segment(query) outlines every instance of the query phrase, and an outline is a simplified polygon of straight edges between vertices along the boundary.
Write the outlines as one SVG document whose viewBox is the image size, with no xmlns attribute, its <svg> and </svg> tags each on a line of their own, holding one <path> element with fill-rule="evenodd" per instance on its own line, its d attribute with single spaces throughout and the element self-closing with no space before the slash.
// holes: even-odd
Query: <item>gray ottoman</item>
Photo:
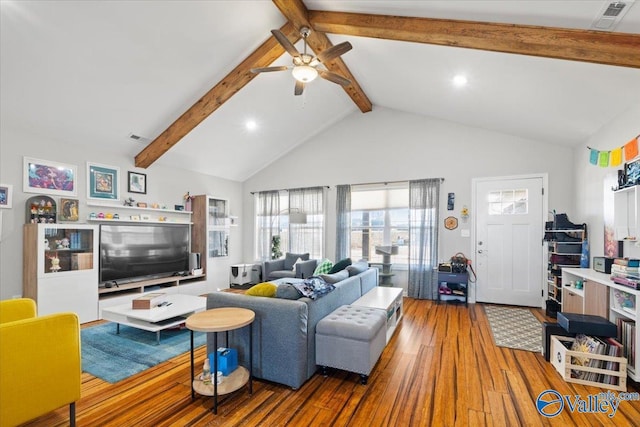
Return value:
<svg viewBox="0 0 640 427">
<path fill-rule="evenodd" d="M 340 307 L 317 323 L 316 330 L 316 364 L 322 367 L 323 373 L 326 373 L 326 366 L 360 374 L 362 384 L 366 384 L 369 374 L 375 365 L 386 344 L 386 312 L 381 309 L 346 305 Z"/>
</svg>

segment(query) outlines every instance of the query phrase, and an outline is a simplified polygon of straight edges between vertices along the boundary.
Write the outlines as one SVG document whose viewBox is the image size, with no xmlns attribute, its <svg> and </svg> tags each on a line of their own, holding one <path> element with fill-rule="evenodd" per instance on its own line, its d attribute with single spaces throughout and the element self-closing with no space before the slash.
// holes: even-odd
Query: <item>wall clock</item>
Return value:
<svg viewBox="0 0 640 427">
<path fill-rule="evenodd" d="M 456 217 L 451 216 L 446 218 L 445 217 L 444 224 L 446 229 L 451 230 L 455 229 L 458 225 L 458 221 Z"/>
</svg>

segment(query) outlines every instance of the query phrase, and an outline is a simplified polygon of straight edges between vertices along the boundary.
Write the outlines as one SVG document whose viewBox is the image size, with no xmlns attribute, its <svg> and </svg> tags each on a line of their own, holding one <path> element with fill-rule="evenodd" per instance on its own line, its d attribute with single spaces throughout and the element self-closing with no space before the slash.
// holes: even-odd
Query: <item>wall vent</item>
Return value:
<svg viewBox="0 0 640 427">
<path fill-rule="evenodd" d="M 609 31 L 613 31 L 620 21 L 630 8 L 635 0 L 626 0 L 622 1 L 606 2 L 604 6 L 593 22 L 591 28 L 592 30 Z"/>
<path fill-rule="evenodd" d="M 129 139 L 136 142 L 147 144 L 151 141 L 149 140 L 151 139 L 131 133 L 128 136 Z"/>
</svg>

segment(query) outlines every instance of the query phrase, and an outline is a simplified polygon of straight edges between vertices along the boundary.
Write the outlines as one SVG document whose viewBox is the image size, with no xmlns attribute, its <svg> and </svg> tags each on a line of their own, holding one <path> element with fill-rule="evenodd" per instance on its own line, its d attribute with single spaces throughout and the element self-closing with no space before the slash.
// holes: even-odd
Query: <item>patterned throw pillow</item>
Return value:
<svg viewBox="0 0 640 427">
<path fill-rule="evenodd" d="M 333 266 L 333 263 L 329 260 L 325 258 L 321 261 L 318 264 L 312 275 L 317 276 L 321 274 L 325 274 L 329 272 Z"/>
</svg>

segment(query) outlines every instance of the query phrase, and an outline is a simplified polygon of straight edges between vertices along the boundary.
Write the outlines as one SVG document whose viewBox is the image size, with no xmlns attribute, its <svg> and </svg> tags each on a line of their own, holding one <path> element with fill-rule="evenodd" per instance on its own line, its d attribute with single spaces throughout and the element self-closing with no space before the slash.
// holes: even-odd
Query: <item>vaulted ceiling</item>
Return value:
<svg viewBox="0 0 640 427">
<path fill-rule="evenodd" d="M 222 1 L 36 2 L 3 0 L 0 45 L 0 125 L 25 129 L 63 141 L 107 147 L 132 158 L 138 167 L 152 167 L 154 162 L 176 164 L 208 174 L 242 181 L 303 142 L 345 117 L 382 107 L 428 116 L 556 144 L 577 145 L 615 117 L 640 102 L 640 8 L 628 1 L 626 14 L 612 32 L 587 31 L 609 1 L 378 1 L 290 0 Z M 291 58 L 271 35 L 270 30 L 279 28 L 295 43 L 303 24 L 312 28 L 309 44 L 315 53 L 347 40 L 354 48 L 326 67 L 353 80 L 346 88 L 321 79 L 308 84 L 303 96 L 293 96 L 294 79 L 289 72 L 251 74 L 249 68 L 271 65 L 291 65 Z M 457 72 L 467 75 L 468 86 L 456 89 L 450 82 Z M 244 126 L 248 119 L 257 123 L 253 131 Z M 141 143 L 129 139 L 131 133 L 144 137 Z"/>
</svg>

